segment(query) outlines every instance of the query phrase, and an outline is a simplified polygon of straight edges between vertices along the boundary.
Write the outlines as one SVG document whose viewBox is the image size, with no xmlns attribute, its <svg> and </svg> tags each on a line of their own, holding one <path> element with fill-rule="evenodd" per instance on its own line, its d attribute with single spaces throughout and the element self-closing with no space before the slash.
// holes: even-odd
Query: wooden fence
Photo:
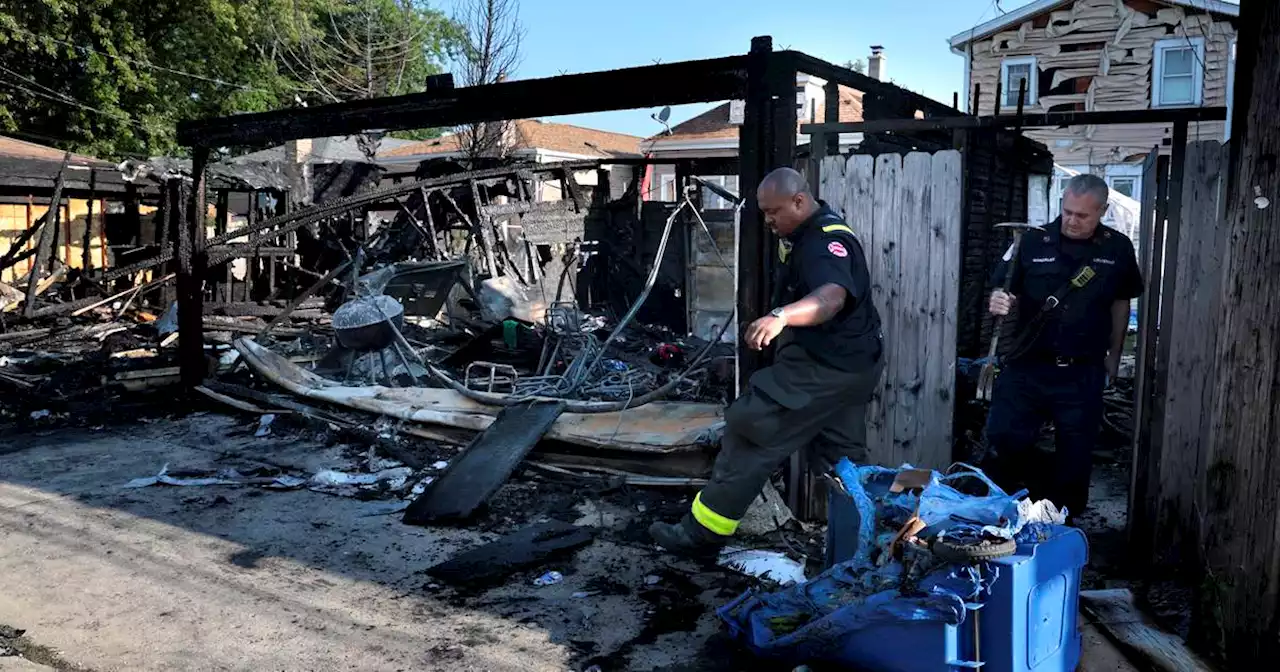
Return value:
<svg viewBox="0 0 1280 672">
<path fill-rule="evenodd" d="M 1155 202 L 1153 220 L 1169 215 L 1163 237 L 1159 225 L 1143 237 L 1144 246 L 1150 239 L 1153 249 L 1142 254 L 1149 286 L 1141 310 L 1154 312 L 1144 316 L 1140 350 L 1152 354 L 1150 368 L 1140 368 L 1136 389 L 1149 391 L 1149 398 L 1138 397 L 1138 422 L 1150 422 L 1145 431 L 1136 431 L 1134 501 L 1130 509 L 1135 548 L 1165 566 L 1189 566 L 1198 559 L 1204 541 L 1203 517 L 1209 509 L 1207 498 L 1216 495 L 1208 491 L 1209 437 L 1217 331 L 1204 325 L 1220 316 L 1223 258 L 1226 245 L 1225 200 L 1228 149 L 1215 140 L 1188 143 L 1182 179 L 1169 181 L 1168 206 Z"/>
<path fill-rule="evenodd" d="M 962 159 L 958 150 L 929 153 L 838 156 L 824 159 L 820 173 L 820 196 L 834 209 L 842 213 L 856 233 L 866 253 L 872 281 L 872 298 L 883 320 L 887 366 L 882 382 L 868 411 L 868 445 L 873 463 L 895 466 L 905 463 L 943 469 L 950 463 L 952 448 L 960 250 L 962 226 Z"/>
</svg>

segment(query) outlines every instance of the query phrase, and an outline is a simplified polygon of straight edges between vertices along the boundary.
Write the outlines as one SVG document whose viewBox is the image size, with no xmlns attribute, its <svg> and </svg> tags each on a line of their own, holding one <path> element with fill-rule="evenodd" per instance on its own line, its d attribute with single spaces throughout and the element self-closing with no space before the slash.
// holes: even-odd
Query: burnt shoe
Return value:
<svg viewBox="0 0 1280 672">
<path fill-rule="evenodd" d="M 654 542 L 671 553 L 688 557 L 711 559 L 716 558 L 725 543 L 726 539 L 707 530 L 693 519 L 691 515 L 686 514 L 679 523 L 656 522 L 648 528 Z"/>
</svg>

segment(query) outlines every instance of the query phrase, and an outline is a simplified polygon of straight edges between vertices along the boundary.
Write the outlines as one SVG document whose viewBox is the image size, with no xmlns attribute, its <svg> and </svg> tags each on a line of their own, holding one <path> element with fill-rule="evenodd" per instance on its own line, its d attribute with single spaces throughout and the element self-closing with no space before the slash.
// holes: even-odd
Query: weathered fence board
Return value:
<svg viewBox="0 0 1280 672">
<path fill-rule="evenodd" d="M 929 312 L 930 337 L 926 352 L 929 363 L 925 370 L 923 410 L 936 416 L 922 420 L 920 441 L 923 446 L 946 446 L 937 450 L 937 456 L 948 460 L 953 442 L 953 416 L 955 397 L 955 367 L 958 348 L 958 320 L 961 258 L 960 247 L 963 228 L 963 177 L 962 158 L 960 152 L 944 152 L 934 155 L 932 165 L 932 200 L 929 215 L 929 293 L 926 305 Z"/>
<path fill-rule="evenodd" d="M 894 153 L 875 157 L 872 184 L 873 215 L 871 220 L 855 224 L 855 230 L 870 230 L 872 234 L 866 250 L 871 268 L 872 298 L 880 314 L 889 343 L 896 342 L 899 317 L 897 298 L 901 284 L 899 265 L 899 238 L 903 195 L 900 187 L 901 157 Z M 894 439 L 894 411 L 896 407 L 900 362 L 896 356 L 896 348 L 887 345 L 885 370 L 878 394 L 868 410 L 868 445 L 873 460 L 896 465 L 900 462 Z"/>
<path fill-rule="evenodd" d="M 841 212 L 856 232 L 866 254 L 872 282 L 872 298 L 882 317 L 885 337 L 886 372 L 868 410 L 868 442 L 871 462 L 896 466 L 904 462 L 933 467 L 945 467 L 951 458 L 959 286 L 962 207 L 961 154 L 953 150 L 935 154 L 919 153 L 825 158 L 819 182 L 820 195 L 831 207 Z"/>
<path fill-rule="evenodd" d="M 1215 330 L 1196 328 L 1195 324 L 1214 319 L 1220 306 L 1225 235 L 1225 177 L 1228 162 L 1227 149 L 1217 141 L 1202 141 L 1188 144 L 1182 194 L 1171 194 L 1171 198 L 1182 198 L 1182 216 L 1177 234 L 1179 241 L 1177 258 L 1166 262 L 1176 264 L 1176 284 L 1172 298 L 1161 313 L 1161 335 L 1169 339 L 1169 358 L 1164 367 L 1168 374 L 1163 427 L 1152 428 L 1164 436 L 1157 473 L 1159 477 L 1152 494 L 1156 497 L 1155 548 L 1162 560 L 1176 564 L 1191 561 L 1199 551 L 1200 517 L 1205 510 L 1203 499 L 1213 385 L 1213 365 L 1217 339 Z"/>
</svg>

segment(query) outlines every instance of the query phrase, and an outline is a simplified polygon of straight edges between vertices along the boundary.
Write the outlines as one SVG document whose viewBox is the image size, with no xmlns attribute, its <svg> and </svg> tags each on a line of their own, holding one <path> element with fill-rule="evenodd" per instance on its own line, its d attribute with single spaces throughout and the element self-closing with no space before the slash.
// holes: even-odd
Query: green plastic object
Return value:
<svg viewBox="0 0 1280 672">
<path fill-rule="evenodd" d="M 514 350 L 517 344 L 517 338 L 519 323 L 513 320 L 508 319 L 503 322 L 503 333 L 505 346 Z"/>
</svg>

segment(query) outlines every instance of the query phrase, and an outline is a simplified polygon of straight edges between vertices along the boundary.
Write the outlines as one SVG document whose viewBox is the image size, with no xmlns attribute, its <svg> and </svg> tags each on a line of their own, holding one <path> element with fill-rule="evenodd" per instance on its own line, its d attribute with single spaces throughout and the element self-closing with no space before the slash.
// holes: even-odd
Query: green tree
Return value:
<svg viewBox="0 0 1280 672">
<path fill-rule="evenodd" d="M 355 16 L 365 20 L 366 33 L 409 42 L 394 51 L 384 42 L 367 42 L 376 82 L 373 95 L 420 90 L 446 57 L 454 34 L 451 23 L 419 0 L 0 0 L 0 130 L 63 148 L 109 158 L 175 153 L 175 124 L 183 119 L 276 109 L 299 104 L 363 97 L 348 89 L 331 98 L 322 96 L 291 59 L 304 45 L 333 52 L 348 48 Z M 396 66 L 394 81 L 386 74 L 391 52 L 406 54 Z M 354 71 L 342 70 L 342 78 L 356 78 Z"/>
</svg>

